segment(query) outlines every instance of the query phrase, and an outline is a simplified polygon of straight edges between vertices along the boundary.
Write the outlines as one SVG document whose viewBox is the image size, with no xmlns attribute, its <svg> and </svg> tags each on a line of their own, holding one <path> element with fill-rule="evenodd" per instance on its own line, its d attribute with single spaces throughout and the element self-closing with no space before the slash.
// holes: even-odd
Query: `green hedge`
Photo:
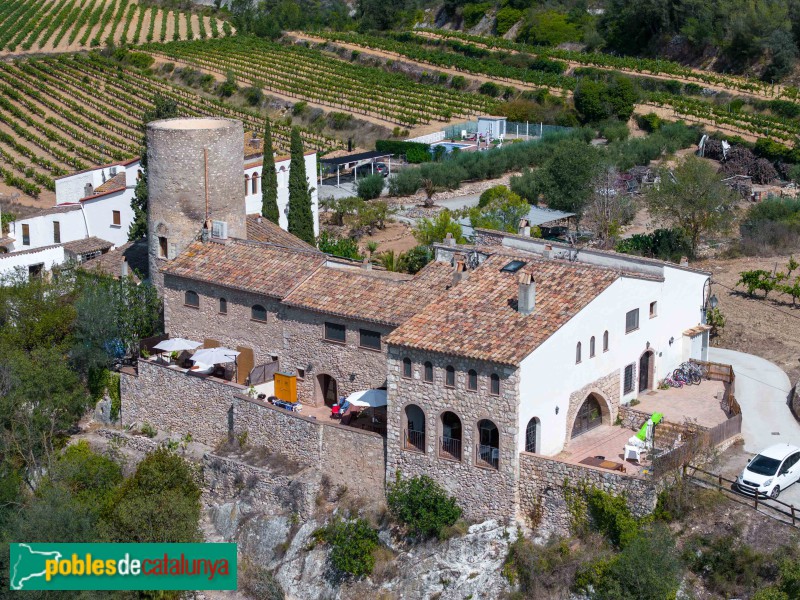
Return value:
<svg viewBox="0 0 800 600">
<path fill-rule="evenodd" d="M 382 152 L 388 152 L 395 155 L 404 155 L 409 163 L 417 163 L 428 162 L 431 160 L 430 145 L 419 142 L 412 142 L 389 140 L 376 140 L 376 150 Z"/>
</svg>

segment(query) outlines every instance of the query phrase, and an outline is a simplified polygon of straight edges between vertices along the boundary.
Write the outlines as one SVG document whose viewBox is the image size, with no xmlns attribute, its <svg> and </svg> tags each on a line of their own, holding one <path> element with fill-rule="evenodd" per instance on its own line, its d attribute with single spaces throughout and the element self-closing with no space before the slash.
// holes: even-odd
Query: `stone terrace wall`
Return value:
<svg viewBox="0 0 800 600">
<path fill-rule="evenodd" d="M 376 433 L 337 425 L 325 425 L 321 427 L 323 434 L 321 458 L 319 466 L 323 475 L 328 477 L 331 483 L 336 486 L 345 486 L 361 497 L 373 502 L 382 503 L 385 499 L 385 474 L 386 470 L 385 449 L 386 445 L 383 437 Z"/>
<path fill-rule="evenodd" d="M 564 487 L 565 481 L 572 486 L 582 483 L 617 495 L 624 494 L 633 515 L 640 517 L 650 513 L 655 509 L 659 487 L 653 482 L 587 466 L 573 464 L 523 452 L 519 455 L 520 472 L 519 489 L 520 505 L 519 512 L 521 517 L 532 522 L 538 522 L 540 527 L 547 532 L 563 535 L 569 534 L 570 514 L 564 495 Z"/>
<path fill-rule="evenodd" d="M 141 359 L 138 364 L 138 376 L 121 373 L 121 424 L 126 425 L 148 423 L 160 430 L 182 435 L 190 432 L 196 441 L 213 446 L 228 435 L 229 412 L 233 404 L 234 394 L 243 390 L 242 386 L 213 378 L 205 378 L 187 375 L 184 371 Z"/>
</svg>

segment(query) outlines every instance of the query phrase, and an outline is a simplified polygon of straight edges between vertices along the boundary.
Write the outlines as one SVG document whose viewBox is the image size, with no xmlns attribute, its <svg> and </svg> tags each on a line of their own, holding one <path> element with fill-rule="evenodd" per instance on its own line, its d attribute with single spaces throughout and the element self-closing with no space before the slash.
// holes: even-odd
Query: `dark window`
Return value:
<svg viewBox="0 0 800 600">
<path fill-rule="evenodd" d="M 608 351 L 609 347 L 609 335 L 608 331 L 605 331 L 603 335 L 603 352 Z"/>
<path fill-rule="evenodd" d="M 478 379 L 477 372 L 471 368 L 468 372 L 468 383 L 467 388 L 472 391 L 476 391 L 478 387 Z"/>
<path fill-rule="evenodd" d="M 499 430 L 492 421 L 484 419 L 478 422 L 478 440 L 479 442 L 476 454 L 476 465 L 497 469 L 499 464 Z"/>
<path fill-rule="evenodd" d="M 299 369 L 298 367 L 297 372 L 297 379 L 300 380 L 304 380 L 305 378 L 305 369 Z"/>
<path fill-rule="evenodd" d="M 228 309 L 227 308 L 227 300 L 224 298 L 220 298 L 219 301 L 219 313 L 222 314 L 227 314 Z"/>
<path fill-rule="evenodd" d="M 626 313 L 626 334 L 639 328 L 639 309 L 634 309 Z"/>
<path fill-rule="evenodd" d="M 657 316 L 657 302 L 655 301 L 650 303 L 649 308 L 649 314 L 650 318 Z"/>
<path fill-rule="evenodd" d="M 23 224 L 22 227 L 22 245 L 26 246 L 30 245 L 30 238 L 29 225 L 27 224 Z"/>
<path fill-rule="evenodd" d="M 539 419 L 535 417 L 529 421 L 526 430 L 526 441 L 525 450 L 526 452 L 535 453 L 537 450 L 537 439 L 539 424 Z"/>
<path fill-rule="evenodd" d="M 121 212 L 116 210 L 112 211 L 112 224 L 116 226 L 122 225 L 121 224 Z"/>
<path fill-rule="evenodd" d="M 359 345 L 364 348 L 379 350 L 381 349 L 381 334 L 378 332 L 362 329 L 359 330 L 360 338 Z"/>
<path fill-rule="evenodd" d="M 252 193 L 254 194 L 258 193 L 259 189 L 258 190 L 259 177 L 257 173 L 254 173 L 252 177 Z"/>
<path fill-rule="evenodd" d="M 406 418 L 406 426 L 404 440 L 404 448 L 408 450 L 413 450 L 421 452 L 425 452 L 425 416 L 423 411 L 416 405 L 410 404 L 405 408 Z"/>
<path fill-rule="evenodd" d="M 326 340 L 344 343 L 346 340 L 346 327 L 343 325 L 329 322 L 325 322 L 324 327 L 324 335 Z"/>
<path fill-rule="evenodd" d="M 455 368 L 449 365 L 446 367 L 446 371 L 445 386 L 448 387 L 455 387 Z"/>
<path fill-rule="evenodd" d="M 403 360 L 403 377 L 408 378 L 412 378 L 412 362 L 410 358 L 406 357 Z"/>
<path fill-rule="evenodd" d="M 168 242 L 166 237 L 159 237 L 159 258 L 168 258 Z"/>
<path fill-rule="evenodd" d="M 244 176 L 245 182 L 245 195 L 247 195 L 251 192 L 249 192 L 249 188 L 250 180 L 249 175 L 245 174 Z"/>
<path fill-rule="evenodd" d="M 578 342 L 576 346 L 576 358 L 575 360 L 576 364 L 580 363 L 582 359 L 582 346 L 581 342 Z"/>
<path fill-rule="evenodd" d="M 428 361 L 424 363 L 424 382 L 433 382 L 433 367 L 431 362 Z"/>
<path fill-rule="evenodd" d="M 504 272 L 515 273 L 521 269 L 526 264 L 524 261 L 514 260 L 504 266 L 504 267 L 500 270 Z"/>
<path fill-rule="evenodd" d="M 627 394 L 634 390 L 634 364 L 630 364 L 625 367 L 624 376 L 624 393 Z"/>
<path fill-rule="evenodd" d="M 53 225 L 53 239 L 54 243 L 61 243 L 60 226 L 60 222 L 54 220 Z"/>
<path fill-rule="evenodd" d="M 500 380 L 499 375 L 495 374 L 490 375 L 490 395 L 500 395 Z"/>
<path fill-rule="evenodd" d="M 595 338 L 593 335 L 590 339 L 590 349 L 589 347 L 590 353 L 590 358 L 595 356 Z"/>
<path fill-rule="evenodd" d="M 462 442 L 462 431 L 461 422 L 458 416 L 454 412 L 446 411 L 441 415 L 441 422 L 442 434 L 439 441 L 439 457 L 457 460 L 461 460 L 462 452 L 461 444 Z"/>
<path fill-rule="evenodd" d="M 267 312 L 266 308 L 261 305 L 257 304 L 252 306 L 251 311 L 251 319 L 256 321 L 267 322 Z"/>
<path fill-rule="evenodd" d="M 195 308 L 199 308 L 199 297 L 197 293 L 190 290 L 185 292 L 184 305 Z"/>
</svg>

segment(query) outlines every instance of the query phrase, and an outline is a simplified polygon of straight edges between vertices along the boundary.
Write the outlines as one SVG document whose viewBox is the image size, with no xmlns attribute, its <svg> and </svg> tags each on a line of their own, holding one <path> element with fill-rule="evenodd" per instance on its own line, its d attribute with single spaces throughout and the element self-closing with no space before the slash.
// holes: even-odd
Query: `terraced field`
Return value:
<svg viewBox="0 0 800 600">
<path fill-rule="evenodd" d="M 157 93 L 170 97 L 177 102 L 181 114 L 187 116 L 224 116 L 243 120 L 246 130 L 259 131 L 263 126 L 263 117 L 254 112 L 229 106 L 220 101 L 206 98 L 194 92 L 136 72 L 119 70 L 117 64 L 101 57 L 78 55 L 18 61 L 14 63 L 0 62 L 0 177 L 6 185 L 34 198 L 54 190 L 54 178 L 70 172 L 136 156 L 140 153 L 141 124 L 144 111 L 152 107 L 152 97 Z M 303 136 L 306 147 L 326 151 L 343 146 L 340 141 L 305 130 Z M 278 150 L 288 151 L 290 130 L 276 123 L 273 127 L 273 141 Z"/>
<path fill-rule="evenodd" d="M 152 5 L 141 5 L 135 0 L 0 0 L 0 56 L 6 54 L 43 53 L 74 51 L 103 45 L 127 43 L 134 44 L 149 42 L 214 38 L 232 33 L 231 26 L 216 18 L 183 11 L 164 10 Z"/>
</svg>

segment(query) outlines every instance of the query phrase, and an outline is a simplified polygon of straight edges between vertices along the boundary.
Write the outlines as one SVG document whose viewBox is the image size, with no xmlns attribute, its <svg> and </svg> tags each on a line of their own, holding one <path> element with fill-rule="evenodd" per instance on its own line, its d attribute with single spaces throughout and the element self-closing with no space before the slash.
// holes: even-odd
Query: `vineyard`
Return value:
<svg viewBox="0 0 800 600">
<path fill-rule="evenodd" d="M 230 25 L 213 17 L 188 12 L 167 10 L 151 5 L 140 5 L 134 0 L 0 0 L 0 53 L 50 52 L 79 50 L 103 45 L 127 43 L 163 42 L 176 40 L 218 38 L 232 33 Z"/>
<path fill-rule="evenodd" d="M 497 102 L 486 96 L 458 91 L 437 85 L 418 83 L 402 75 L 343 61 L 301 45 L 288 46 L 248 37 L 239 36 L 226 39 L 143 46 L 144 50 L 167 59 L 184 62 L 205 70 L 224 74 L 232 71 L 239 81 L 294 98 L 358 114 L 371 116 L 392 123 L 410 127 L 435 121 L 448 121 L 453 118 L 491 113 Z"/>
<path fill-rule="evenodd" d="M 152 108 L 152 98 L 157 93 L 175 100 L 183 116 L 223 116 L 242 120 L 246 130 L 259 131 L 263 126 L 263 117 L 252 111 L 236 108 L 150 76 L 118 69 L 118 64 L 94 55 L 63 56 L 6 63 L 0 62 L 0 176 L 6 184 L 32 197 L 38 197 L 43 190 L 54 191 L 54 178 L 71 172 L 136 156 L 140 153 L 141 124 L 144 111 Z M 341 147 L 341 143 L 329 137 L 303 130 L 304 145 L 324 152 Z M 291 130 L 280 122 L 273 125 L 273 142 L 278 150 L 288 151 Z"/>
</svg>

